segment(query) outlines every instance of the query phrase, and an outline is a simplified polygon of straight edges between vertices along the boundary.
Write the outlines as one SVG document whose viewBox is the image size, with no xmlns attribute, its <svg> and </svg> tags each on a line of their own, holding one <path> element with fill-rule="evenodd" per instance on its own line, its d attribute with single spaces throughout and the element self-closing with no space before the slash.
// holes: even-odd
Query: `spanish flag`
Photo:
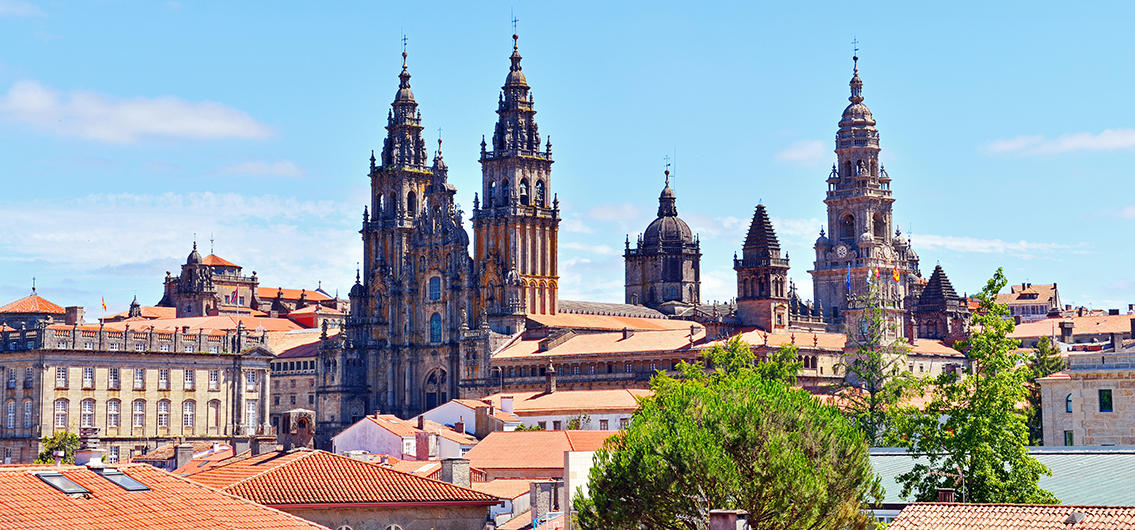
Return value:
<svg viewBox="0 0 1135 530">
<path fill-rule="evenodd" d="M 900 281 L 900 274 L 896 264 L 894 267 L 893 274 L 893 279 L 896 283 Z"/>
<path fill-rule="evenodd" d="M 104 311 L 104 314 L 107 310 L 107 307 L 105 301 L 105 296 L 103 296 L 102 299 L 102 307 Z"/>
</svg>

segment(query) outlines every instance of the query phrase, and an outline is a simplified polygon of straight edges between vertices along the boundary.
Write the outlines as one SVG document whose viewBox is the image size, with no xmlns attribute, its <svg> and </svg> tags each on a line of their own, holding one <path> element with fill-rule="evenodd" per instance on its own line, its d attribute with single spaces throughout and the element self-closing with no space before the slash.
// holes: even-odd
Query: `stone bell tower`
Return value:
<svg viewBox="0 0 1135 530">
<path fill-rule="evenodd" d="M 863 103 L 863 84 L 857 68 L 858 57 L 854 57 L 854 70 L 850 85 L 850 103 L 843 112 L 836 138 L 836 161 L 827 179 L 828 188 L 826 201 L 828 216 L 827 231 L 822 230 L 815 244 L 816 258 L 812 272 L 815 298 L 829 313 L 823 316 L 840 318 L 848 308 L 850 297 L 865 294 L 869 290 L 868 277 L 876 283 L 896 314 L 900 312 L 909 287 L 914 288 L 919 283 L 918 257 L 894 227 L 892 208 L 894 201 L 891 190 L 891 179 L 879 161 L 879 134 L 871 112 Z"/>
<path fill-rule="evenodd" d="M 483 174 L 482 202 L 475 196 L 472 218 L 474 233 L 474 261 L 478 266 L 479 290 L 479 311 L 486 316 L 491 327 L 496 333 L 511 334 L 523 329 L 526 314 L 555 314 L 558 300 L 557 239 L 560 219 L 557 199 L 552 196 L 550 174 L 552 159 L 550 138 L 543 148 L 535 119 L 534 102 L 521 67 L 516 34 L 510 69 L 498 101 L 498 118 L 492 138 L 491 151 L 482 140 L 480 160 Z"/>
</svg>

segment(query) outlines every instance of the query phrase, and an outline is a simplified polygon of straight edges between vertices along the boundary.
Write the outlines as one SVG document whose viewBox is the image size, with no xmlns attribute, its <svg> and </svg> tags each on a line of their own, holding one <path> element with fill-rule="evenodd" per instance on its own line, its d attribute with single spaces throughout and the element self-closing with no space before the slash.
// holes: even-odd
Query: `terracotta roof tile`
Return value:
<svg viewBox="0 0 1135 530">
<path fill-rule="evenodd" d="M 625 339 L 623 331 L 595 332 L 579 333 L 544 351 L 540 351 L 540 343 L 545 338 L 535 334 L 525 334 L 493 355 L 493 359 L 526 359 L 534 357 L 551 357 L 573 355 L 605 355 L 610 352 L 633 353 L 691 351 L 690 325 L 687 321 L 683 327 L 672 329 L 638 330 Z M 696 345 L 705 338 L 705 327 L 697 326 L 692 344 Z"/>
<path fill-rule="evenodd" d="M 905 507 L 889 526 L 887 530 L 1026 530 L 1057 529 L 1096 530 L 1126 528 L 1135 528 L 1135 507 L 1129 506 L 1024 505 L 1004 504 L 958 504 L 916 503 Z M 1065 524 L 1066 520 L 1074 513 L 1084 514 L 1083 519 L 1074 524 Z"/>
<path fill-rule="evenodd" d="M 285 331 L 305 329 L 290 320 L 283 318 L 266 318 L 238 315 L 220 315 L 216 316 L 193 317 L 149 320 L 141 322 L 133 321 L 110 322 L 106 323 L 106 329 L 120 331 L 129 325 L 131 329 L 138 330 L 153 328 L 159 331 L 169 331 L 178 330 L 188 326 L 192 333 L 202 329 L 207 330 L 232 331 L 237 329 L 238 323 L 243 323 L 244 329 L 250 332 L 260 329 L 267 331 Z"/>
<path fill-rule="evenodd" d="M 32 295 L 20 299 L 0 307 L 0 314 L 65 314 L 66 312 L 64 308 L 45 299 L 33 293 Z"/>
<path fill-rule="evenodd" d="M 532 512 L 529 510 L 510 519 L 498 527 L 498 530 L 521 530 L 527 528 L 531 528 L 532 520 L 531 521 Z"/>
<path fill-rule="evenodd" d="M 528 320 L 544 327 L 598 330 L 620 330 L 627 328 L 634 330 L 663 330 L 684 329 L 688 331 L 692 322 L 681 320 L 673 320 L 661 318 L 647 318 L 620 316 L 569 314 L 568 312 L 554 315 L 527 315 Z"/>
<path fill-rule="evenodd" d="M 552 393 L 538 392 L 510 392 L 494 394 L 485 398 L 499 409 L 501 405 L 501 397 L 506 396 L 513 396 L 513 411 L 518 417 L 553 414 L 568 414 L 585 411 L 589 413 L 615 413 L 624 412 L 629 414 L 638 408 L 637 399 L 654 394 L 650 389 L 605 389 L 603 390 L 565 390 Z"/>
<path fill-rule="evenodd" d="M 471 484 L 471 488 L 484 493 L 505 499 L 514 499 L 530 493 L 531 480 L 527 479 L 498 479 L 488 482 L 476 482 Z"/>
<path fill-rule="evenodd" d="M 296 316 L 306 314 L 316 314 L 332 316 L 344 315 L 345 313 L 336 309 L 327 307 L 317 304 L 312 304 L 296 310 L 289 312 L 289 316 Z"/>
<path fill-rule="evenodd" d="M 213 254 L 210 254 L 202 259 L 201 263 L 204 265 L 213 266 L 232 267 L 241 268 L 241 267 L 224 259 L 217 256 Z"/>
<path fill-rule="evenodd" d="M 546 470 L 562 474 L 564 463 L 564 451 L 592 451 L 597 449 L 606 438 L 616 435 L 618 431 L 497 431 L 491 433 L 465 455 L 472 467 L 485 470 L 502 469 L 527 469 Z"/>
<path fill-rule="evenodd" d="M 200 473 L 189 475 L 190 479 L 264 505 L 367 503 L 412 503 L 416 502 L 493 505 L 500 501 L 496 497 L 451 484 L 397 471 L 383 466 L 327 452 L 307 449 L 299 449 L 288 452 L 277 451 L 233 460 Z"/>
<path fill-rule="evenodd" d="M 312 302 L 327 301 L 332 300 L 332 298 L 316 290 L 286 289 L 282 288 L 262 287 L 257 287 L 257 295 L 260 299 L 265 300 L 275 299 L 282 291 L 284 300 L 297 301 L 300 299 L 302 294 L 306 294 L 306 299 Z"/>
<path fill-rule="evenodd" d="M 0 528 L 32 528 L 44 530 L 115 530 L 127 528 L 143 528 L 163 530 L 195 530 L 218 528 L 234 530 L 301 529 L 327 529 L 322 526 L 226 493 L 216 491 L 145 464 L 115 466 L 121 471 L 149 487 L 151 491 L 129 492 L 82 466 L 7 466 L 0 468 L 0 519 Z M 45 471 L 58 472 L 91 492 L 89 496 L 73 497 L 64 494 L 39 479 L 34 473 Z"/>
<path fill-rule="evenodd" d="M 1132 320 L 1135 316 L 1129 315 L 1098 315 L 1092 316 L 1061 318 L 1053 318 L 1019 324 L 1008 337 L 1019 339 L 1048 336 L 1060 338 L 1060 322 L 1073 322 L 1073 335 L 1094 334 L 1130 333 Z"/>
</svg>

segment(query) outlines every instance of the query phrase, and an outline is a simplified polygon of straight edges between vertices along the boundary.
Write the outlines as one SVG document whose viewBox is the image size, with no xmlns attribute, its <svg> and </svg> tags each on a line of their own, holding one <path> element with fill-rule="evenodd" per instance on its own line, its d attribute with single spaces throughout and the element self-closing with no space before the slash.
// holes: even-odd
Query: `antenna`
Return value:
<svg viewBox="0 0 1135 530">
<path fill-rule="evenodd" d="M 211 231 L 210 236 L 210 254 L 214 254 L 214 241 L 213 234 Z"/>
<path fill-rule="evenodd" d="M 32 279 L 33 281 L 32 292 L 33 296 L 36 292 L 36 278 L 34 277 Z"/>
</svg>

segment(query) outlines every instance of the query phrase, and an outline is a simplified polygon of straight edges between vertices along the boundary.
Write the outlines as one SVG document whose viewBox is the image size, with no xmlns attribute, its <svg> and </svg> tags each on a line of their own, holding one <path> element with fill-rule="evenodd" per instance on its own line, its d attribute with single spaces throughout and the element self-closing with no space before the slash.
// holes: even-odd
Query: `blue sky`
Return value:
<svg viewBox="0 0 1135 530">
<path fill-rule="evenodd" d="M 1066 302 L 1103 308 L 1135 303 L 1129 234 L 1135 218 L 1135 112 L 1131 5 L 1033 2 L 794 2 L 787 5 L 674 3 L 174 2 L 0 0 L 0 303 L 26 295 L 34 275 L 42 295 L 62 305 L 84 305 L 93 317 L 104 295 L 111 312 L 124 309 L 136 293 L 145 305 L 158 301 L 165 271 L 178 271 L 196 238 L 204 251 L 213 235 L 216 254 L 257 272 L 263 286 L 349 290 L 362 249 L 357 232 L 369 191 L 366 175 L 370 150 L 379 148 L 400 69 L 401 33 L 407 34 L 411 81 L 431 143 L 442 127 L 445 158 L 466 213 L 480 184 L 479 141 L 493 130 L 497 94 L 507 72 L 514 12 L 541 132 L 552 137 L 555 160 L 551 189 L 561 199 L 561 298 L 622 302 L 622 246 L 654 218 L 666 155 L 672 157 L 679 213 L 702 238 L 703 298 L 723 300 L 734 297 L 733 252 L 739 249 L 754 206 L 763 200 L 792 262 L 791 277 L 809 298 L 812 245 L 826 216 L 823 201 L 839 115 L 847 104 L 853 38 L 859 39 L 864 94 L 881 130 L 882 160 L 893 180 L 895 219 L 921 257 L 924 277 L 940 261 L 959 292 L 975 292 L 1000 265 L 1012 282 L 1057 283 Z"/>
</svg>

